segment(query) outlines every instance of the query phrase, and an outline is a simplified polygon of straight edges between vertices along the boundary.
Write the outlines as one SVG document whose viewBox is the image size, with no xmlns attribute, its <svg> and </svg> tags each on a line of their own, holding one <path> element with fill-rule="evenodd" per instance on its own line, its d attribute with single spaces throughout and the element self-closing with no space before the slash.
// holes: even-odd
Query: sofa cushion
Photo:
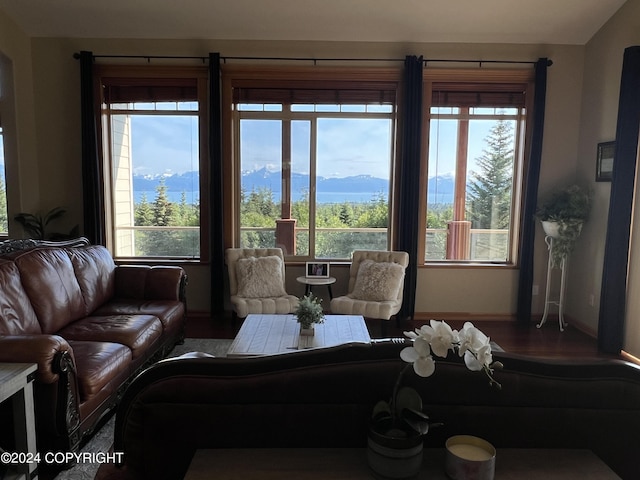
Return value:
<svg viewBox="0 0 640 480">
<path fill-rule="evenodd" d="M 14 259 L 20 273 L 22 283 L 39 321 L 43 333 L 55 333 L 70 323 L 87 315 L 87 308 L 69 256 L 65 250 L 53 248 L 39 248 L 19 253 Z"/>
<path fill-rule="evenodd" d="M 112 316 L 93 316 L 84 318 L 69 325 L 60 331 L 59 335 L 68 340 L 104 342 L 110 342 L 125 345 L 131 349 L 133 359 L 146 354 L 153 343 L 159 339 L 162 333 L 162 324 L 157 317 L 150 315 L 114 315 Z"/>
<path fill-rule="evenodd" d="M 89 314 L 114 296 L 115 286 L 115 272 L 116 266 L 108 250 L 103 246 L 94 245 L 83 248 L 73 248 L 68 250 L 74 269 L 77 280 L 81 290 L 87 309 Z"/>
<path fill-rule="evenodd" d="M 185 312 L 184 305 L 181 301 L 158 300 L 152 301 L 148 300 L 126 299 L 113 299 L 100 307 L 92 313 L 93 316 L 117 315 L 152 315 L 160 319 L 165 330 L 174 328 L 183 325 Z"/>
<path fill-rule="evenodd" d="M 115 292 L 114 296 L 118 298 L 157 300 L 181 300 L 181 290 L 184 271 L 181 267 L 175 266 L 164 266 L 158 265 L 154 266 L 140 265 L 119 265 L 115 272 Z"/>
<path fill-rule="evenodd" d="M 97 393 L 108 383 L 117 376 L 128 370 L 132 359 L 131 350 L 124 345 L 116 343 L 88 341 L 68 341 L 72 348 L 76 364 L 78 383 L 80 391 L 80 396 L 83 401 L 87 398 Z"/>
<path fill-rule="evenodd" d="M 397 299 L 401 287 L 404 279 L 404 267 L 399 264 L 391 262 L 376 262 L 368 259 L 361 262 L 358 270 L 353 292 L 351 296 L 355 299 L 370 301 L 389 301 Z"/>
<path fill-rule="evenodd" d="M 282 276 L 282 259 L 274 255 L 275 256 L 255 257 L 240 258 L 236 263 L 236 272 L 238 283 L 238 289 L 237 296 L 251 298 L 279 297 L 287 295 L 284 286 L 284 280 Z"/>
<path fill-rule="evenodd" d="M 0 260 L 0 284 L 2 288 L 0 295 L 0 335 L 38 334 L 42 333 L 38 320 L 28 297 L 22 285 L 20 274 L 17 267 L 12 261 Z"/>
</svg>

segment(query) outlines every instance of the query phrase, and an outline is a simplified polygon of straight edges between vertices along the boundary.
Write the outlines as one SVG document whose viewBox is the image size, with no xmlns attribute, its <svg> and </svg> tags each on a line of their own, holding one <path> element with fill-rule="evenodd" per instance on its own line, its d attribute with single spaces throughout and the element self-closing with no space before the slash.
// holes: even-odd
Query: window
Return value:
<svg viewBox="0 0 640 480">
<path fill-rule="evenodd" d="M 237 171 L 237 245 L 246 248 L 281 247 L 288 257 L 328 259 L 348 259 L 355 249 L 388 249 L 390 244 L 390 215 L 392 200 L 392 171 L 395 146 L 396 82 L 345 81 L 316 81 L 303 85 L 299 82 L 255 81 L 251 85 L 233 88 L 233 130 L 236 141 L 233 158 Z"/>
<path fill-rule="evenodd" d="M 140 257 L 156 257 L 184 259 L 197 259 L 201 257 L 202 194 L 201 181 L 203 160 L 206 150 L 202 145 L 204 122 L 203 96 L 206 89 L 206 72 L 173 70 L 171 77 L 153 74 L 154 70 L 145 69 L 143 73 L 127 77 L 119 76 L 109 69 L 101 77 L 102 104 L 107 194 L 111 208 L 111 240 L 115 258 Z"/>
<path fill-rule="evenodd" d="M 437 80 L 425 81 L 428 103 L 426 110 L 429 145 L 427 163 L 428 178 L 426 184 L 426 234 L 424 240 L 424 258 L 426 262 L 438 261 L 475 262 L 505 264 L 515 263 L 517 254 L 518 225 L 525 131 L 526 105 L 529 73 L 517 71 L 510 74 L 518 81 L 513 81 L 508 72 L 501 75 L 499 80 L 470 79 L 468 72 L 464 81 L 459 80 L 461 73 L 451 74 L 451 79 L 443 79 L 443 73 L 438 71 Z"/>
</svg>

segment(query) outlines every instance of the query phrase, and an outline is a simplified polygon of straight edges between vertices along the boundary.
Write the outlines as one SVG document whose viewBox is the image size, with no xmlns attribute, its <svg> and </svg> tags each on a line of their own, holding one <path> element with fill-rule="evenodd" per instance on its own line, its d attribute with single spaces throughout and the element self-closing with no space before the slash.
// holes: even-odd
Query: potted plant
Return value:
<svg viewBox="0 0 640 480">
<path fill-rule="evenodd" d="M 14 220 L 21 224 L 26 234 L 32 238 L 38 240 L 61 240 L 74 238 L 79 236 L 79 228 L 77 224 L 68 234 L 56 233 L 48 233 L 45 228 L 53 221 L 63 216 L 67 210 L 63 207 L 55 207 L 43 215 L 39 213 L 34 214 L 28 213 L 19 213 L 15 215 Z"/>
<path fill-rule="evenodd" d="M 324 313 L 321 304 L 321 300 L 314 296 L 312 292 L 299 299 L 297 307 L 294 313 L 296 316 L 298 323 L 300 323 L 302 335 L 313 335 L 314 331 L 314 324 L 324 322 Z"/>
<path fill-rule="evenodd" d="M 429 325 L 424 325 L 412 332 L 404 332 L 411 343 L 400 352 L 400 358 L 407 363 L 401 370 L 388 401 L 379 401 L 374 407 L 369 435 L 367 454 L 369 464 L 373 471 L 386 478 L 414 478 L 422 464 L 423 437 L 430 429 L 440 424 L 430 423 L 429 418 L 422 410 L 423 403 L 420 395 L 415 389 L 402 385 L 404 376 L 412 370 L 420 377 L 430 377 L 435 371 L 434 355 L 445 359 L 451 350 L 464 358 L 464 363 L 469 370 L 483 372 L 487 377 L 491 386 L 501 388 L 501 384 L 494 379 L 494 369 L 503 367 L 501 363 L 493 361 L 490 339 L 470 322 L 466 322 L 460 331 L 454 330 L 444 321 L 431 320 Z"/>
<path fill-rule="evenodd" d="M 588 219 L 591 203 L 591 193 L 577 185 L 571 185 L 554 192 L 541 203 L 536 212 L 536 216 L 541 222 L 546 235 L 553 238 L 552 261 L 553 266 L 560 265 L 562 259 L 570 254 L 581 231 L 583 223 Z"/>
</svg>

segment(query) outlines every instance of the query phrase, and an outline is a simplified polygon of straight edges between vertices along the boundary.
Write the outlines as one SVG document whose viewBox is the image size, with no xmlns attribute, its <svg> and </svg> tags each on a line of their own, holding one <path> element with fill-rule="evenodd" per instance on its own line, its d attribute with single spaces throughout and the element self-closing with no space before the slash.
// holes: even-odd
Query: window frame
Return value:
<svg viewBox="0 0 640 480">
<path fill-rule="evenodd" d="M 99 154 L 101 159 L 106 215 L 106 245 L 113 252 L 115 261 L 139 262 L 158 261 L 176 261 L 182 263 L 207 263 L 209 259 L 209 218 L 210 214 L 209 203 L 208 177 L 209 149 L 208 136 L 209 128 L 208 71 L 207 67 L 180 66 L 154 66 L 97 64 L 94 68 L 94 93 L 96 101 L 95 109 L 97 117 L 98 130 Z M 104 111 L 105 102 L 103 85 L 120 83 L 138 86 L 150 85 L 159 86 L 164 82 L 173 83 L 178 79 L 190 79 L 196 83 L 198 108 L 199 187 L 200 207 L 200 257 L 184 256 L 116 256 L 115 227 L 115 213 L 114 209 L 112 168 L 109 151 L 111 147 L 110 129 Z M 156 114 L 164 114 L 161 109 Z M 135 110 L 136 113 L 144 112 Z"/>
<path fill-rule="evenodd" d="M 301 89 L 317 87 L 323 89 L 355 89 L 370 90 L 381 85 L 392 85 L 395 92 L 395 102 L 391 113 L 394 129 L 391 156 L 389 187 L 389 210 L 388 243 L 390 249 L 395 244 L 396 192 L 396 174 L 399 143 L 397 138 L 398 105 L 402 72 L 400 68 L 390 67 L 329 67 L 238 65 L 222 65 L 223 129 L 223 156 L 225 164 L 224 195 L 225 210 L 224 225 L 224 242 L 227 247 L 237 247 L 240 243 L 240 195 L 241 191 L 240 164 L 236 160 L 238 158 L 239 138 L 234 137 L 236 117 L 234 110 L 234 89 L 249 88 L 257 88 L 261 86 L 282 86 Z M 286 255 L 286 261 L 306 261 L 313 257 Z M 279 118 L 284 118 L 284 112 L 277 112 Z M 315 209 L 311 209 L 309 215 L 315 215 Z M 315 167 L 311 165 L 312 173 Z"/>
<path fill-rule="evenodd" d="M 533 111 L 534 71 L 530 69 L 447 69 L 425 68 L 423 72 L 423 120 L 421 170 L 427 173 L 422 176 L 420 187 L 421 203 L 420 201 L 418 252 L 418 265 L 436 267 L 484 268 L 488 267 L 511 268 L 518 268 L 520 260 L 520 241 L 522 229 L 521 217 L 524 198 L 524 174 L 527 164 L 533 122 L 529 115 Z M 518 138 L 515 146 L 514 184 L 511 212 L 511 226 L 509 234 L 509 259 L 504 262 L 472 260 L 456 260 L 452 259 L 426 260 L 426 239 L 427 223 L 429 145 L 431 122 L 431 112 L 434 84 L 461 84 L 478 87 L 489 83 L 497 87 L 501 84 L 508 85 L 521 84 L 526 87 L 524 102 L 523 128 L 519 128 L 520 139 Z"/>
</svg>

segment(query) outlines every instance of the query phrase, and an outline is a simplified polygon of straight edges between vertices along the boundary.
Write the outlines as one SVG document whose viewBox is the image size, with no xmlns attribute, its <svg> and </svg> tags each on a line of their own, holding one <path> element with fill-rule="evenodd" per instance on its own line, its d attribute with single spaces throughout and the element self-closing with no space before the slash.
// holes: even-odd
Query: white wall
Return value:
<svg viewBox="0 0 640 480">
<path fill-rule="evenodd" d="M 29 38 L 0 10 L 0 51 L 3 57 L 2 64 L 4 81 L 6 75 L 10 76 L 8 84 L 3 85 L 2 120 L 5 139 L 5 153 L 7 188 L 7 199 L 9 212 L 9 235 L 18 237 L 22 235 L 21 226 L 12 220 L 14 214 L 21 212 L 33 212 L 39 202 L 39 182 L 37 178 L 38 165 L 33 88 L 33 73 L 31 67 L 31 46 Z M 6 162 L 9 158 L 18 159 L 18 162 Z M 14 188 L 15 185 L 29 185 L 25 188 Z"/>
<path fill-rule="evenodd" d="M 592 187 L 594 194 L 594 204 L 590 219 L 584 226 L 583 232 L 571 260 L 569 275 L 569 286 L 568 311 L 578 326 L 588 331 L 597 332 L 604 251 L 611 184 L 607 182 L 595 182 L 595 168 L 597 143 L 615 140 L 621 70 L 624 50 L 630 46 L 640 44 L 640 0 L 629 0 L 601 29 L 585 47 L 585 54 L 579 143 L 578 147 L 579 157 L 576 177 Z M 640 302 L 634 299 L 640 298 L 640 249 L 637 239 L 632 244 L 628 295 L 627 336 L 627 348 L 640 355 L 640 319 Z M 594 294 L 594 304 L 589 306 L 589 297 Z M 640 224 L 636 219 L 634 231 L 638 229 Z"/>
</svg>

